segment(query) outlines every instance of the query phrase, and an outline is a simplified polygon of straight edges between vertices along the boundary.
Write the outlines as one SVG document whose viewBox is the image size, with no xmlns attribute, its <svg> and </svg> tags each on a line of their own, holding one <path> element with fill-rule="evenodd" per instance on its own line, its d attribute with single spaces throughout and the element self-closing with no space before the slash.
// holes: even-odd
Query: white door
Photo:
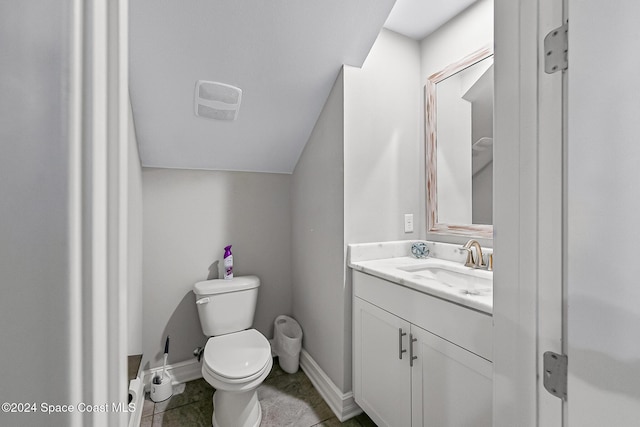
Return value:
<svg viewBox="0 0 640 427">
<path fill-rule="evenodd" d="M 401 353 L 402 350 L 407 350 L 410 324 L 382 309 L 356 297 L 354 301 L 353 317 L 354 321 L 354 396 L 357 403 L 372 419 L 378 427 L 409 427 L 411 423 L 411 373 L 407 351 Z"/>
<path fill-rule="evenodd" d="M 411 353 L 417 358 L 413 361 L 412 376 L 412 427 L 492 427 L 492 400 L 493 370 L 492 363 L 481 357 L 447 341 L 421 328 L 411 325 L 411 337 L 415 339 Z"/>
<path fill-rule="evenodd" d="M 640 241 L 640 68 L 640 3 L 636 0 L 619 0 L 612 2 L 597 0 L 569 0 L 568 138 L 567 235 L 566 269 L 568 292 L 568 427 L 608 426 L 640 426 L 640 263 L 638 246 Z"/>
</svg>

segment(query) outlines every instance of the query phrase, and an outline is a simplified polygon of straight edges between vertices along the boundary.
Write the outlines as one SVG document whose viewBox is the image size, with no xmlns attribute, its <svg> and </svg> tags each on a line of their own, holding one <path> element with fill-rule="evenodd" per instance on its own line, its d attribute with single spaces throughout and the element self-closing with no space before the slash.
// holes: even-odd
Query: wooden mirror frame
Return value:
<svg viewBox="0 0 640 427">
<path fill-rule="evenodd" d="M 450 224 L 438 222 L 437 187 L 437 119 L 436 111 L 437 107 L 436 92 L 436 84 L 457 73 L 493 55 L 493 48 L 489 46 L 480 49 L 428 77 L 425 87 L 425 112 L 426 116 L 425 125 L 426 157 L 427 218 L 427 232 L 437 234 L 463 236 L 489 239 L 493 239 L 493 225 L 469 224 Z"/>
</svg>

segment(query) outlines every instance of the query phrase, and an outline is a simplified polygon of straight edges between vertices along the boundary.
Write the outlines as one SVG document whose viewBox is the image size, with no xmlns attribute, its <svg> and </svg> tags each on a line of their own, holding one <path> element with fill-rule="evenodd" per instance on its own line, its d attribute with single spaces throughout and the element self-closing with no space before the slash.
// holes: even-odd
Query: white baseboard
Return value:
<svg viewBox="0 0 640 427">
<path fill-rule="evenodd" d="M 167 365 L 166 370 L 174 385 L 183 383 L 197 379 L 202 378 L 202 363 L 195 359 L 185 361 Z M 162 371 L 162 367 L 158 367 L 143 371 L 143 382 L 145 391 L 149 391 L 150 385 L 153 377 Z"/>
<path fill-rule="evenodd" d="M 352 392 L 343 393 L 332 381 L 327 375 L 313 359 L 306 350 L 302 349 L 300 357 L 300 366 L 315 387 L 339 420 L 343 422 L 361 413 L 362 409 L 356 404 Z"/>
</svg>

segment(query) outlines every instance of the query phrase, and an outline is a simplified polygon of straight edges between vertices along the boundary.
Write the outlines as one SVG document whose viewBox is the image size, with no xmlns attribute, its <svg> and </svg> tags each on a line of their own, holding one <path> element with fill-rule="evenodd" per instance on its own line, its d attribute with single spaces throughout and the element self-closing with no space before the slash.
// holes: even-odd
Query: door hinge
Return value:
<svg viewBox="0 0 640 427">
<path fill-rule="evenodd" d="M 550 351 L 546 351 L 543 356 L 543 362 L 544 376 L 543 383 L 546 390 L 553 395 L 563 400 L 567 401 L 567 374 L 568 356 L 559 354 Z"/>
<path fill-rule="evenodd" d="M 546 35 L 544 39 L 545 65 L 545 72 L 549 74 L 568 69 L 568 22 L 563 25 L 553 30 Z"/>
</svg>

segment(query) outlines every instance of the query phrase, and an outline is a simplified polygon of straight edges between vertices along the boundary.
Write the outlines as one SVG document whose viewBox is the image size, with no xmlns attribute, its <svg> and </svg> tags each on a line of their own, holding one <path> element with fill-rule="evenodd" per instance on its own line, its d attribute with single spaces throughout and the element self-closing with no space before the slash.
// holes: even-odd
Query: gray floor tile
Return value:
<svg viewBox="0 0 640 427">
<path fill-rule="evenodd" d="M 149 393 L 147 393 L 143 402 L 143 406 L 141 418 L 142 416 L 143 418 L 154 414 L 154 402 L 150 400 Z"/>
<path fill-rule="evenodd" d="M 336 427 L 341 426 L 356 427 L 360 427 L 360 424 L 356 421 L 352 419 L 349 420 L 344 423 L 342 423 L 335 417 L 331 418 L 313 426 L 314 427 Z"/>
<path fill-rule="evenodd" d="M 277 365 L 277 358 L 271 372 L 264 382 L 258 389 L 258 395 L 261 405 L 263 417 L 261 427 L 309 427 L 313 426 L 324 427 L 344 426 L 353 427 L 376 427 L 369 418 L 362 414 L 344 423 L 340 423 L 316 390 L 304 372 L 300 371 L 294 374 L 287 374 Z M 165 402 L 146 402 L 142 414 L 152 414 L 144 417 L 141 427 L 188 427 L 211 426 L 213 388 L 203 378 L 180 385 L 174 389 L 174 395 Z"/>
<path fill-rule="evenodd" d="M 278 363 L 278 358 L 276 357 L 273 362 L 273 365 L 271 371 L 265 380 L 266 381 L 281 375 L 287 375 L 287 373 L 286 372 L 282 370 Z"/>
<path fill-rule="evenodd" d="M 361 426 L 366 427 L 377 427 L 375 423 L 368 417 L 366 413 L 362 413 L 353 419 L 359 422 Z"/>
<path fill-rule="evenodd" d="M 174 391 L 172 396 L 168 399 L 164 401 L 155 403 L 154 413 L 156 414 L 162 412 L 200 401 L 204 399 L 211 402 L 214 390 L 203 378 L 174 386 Z"/>
<path fill-rule="evenodd" d="M 140 427 L 152 427 L 153 415 L 154 414 L 147 416 L 143 416 L 141 419 Z"/>
<path fill-rule="evenodd" d="M 211 400 L 202 400 L 154 414 L 152 427 L 210 427 L 212 424 L 212 417 L 213 409 Z"/>
<path fill-rule="evenodd" d="M 266 381 L 258 388 L 258 397 L 260 401 L 274 399 L 289 399 L 307 402 L 312 408 L 324 402 L 304 372 L 301 370 L 294 374 L 285 374 Z"/>
<path fill-rule="evenodd" d="M 312 427 L 336 427 L 340 426 L 347 427 L 376 427 L 375 423 L 364 413 L 359 415 L 344 422 L 340 422 L 335 416 Z"/>
</svg>

